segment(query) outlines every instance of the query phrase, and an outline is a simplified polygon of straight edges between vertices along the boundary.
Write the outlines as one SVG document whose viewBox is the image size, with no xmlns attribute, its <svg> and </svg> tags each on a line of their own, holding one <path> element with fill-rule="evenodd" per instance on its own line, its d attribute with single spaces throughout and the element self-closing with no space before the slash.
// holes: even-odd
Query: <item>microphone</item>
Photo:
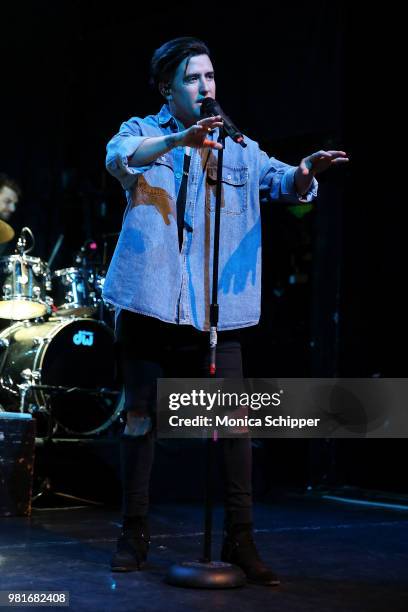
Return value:
<svg viewBox="0 0 408 612">
<path fill-rule="evenodd" d="M 219 115 L 222 117 L 224 129 L 227 135 L 231 137 L 234 142 L 238 143 L 244 148 L 248 145 L 245 143 L 243 135 L 233 123 L 229 117 L 224 113 L 221 107 L 217 101 L 210 97 L 208 97 L 203 99 L 200 110 L 200 114 L 202 118 Z"/>
</svg>

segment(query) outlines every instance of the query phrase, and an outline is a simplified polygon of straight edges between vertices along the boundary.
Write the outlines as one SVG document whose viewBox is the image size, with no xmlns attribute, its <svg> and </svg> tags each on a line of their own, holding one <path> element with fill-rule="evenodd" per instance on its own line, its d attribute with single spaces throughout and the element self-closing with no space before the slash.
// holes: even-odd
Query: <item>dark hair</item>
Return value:
<svg viewBox="0 0 408 612">
<path fill-rule="evenodd" d="M 0 191 L 4 187 L 8 187 L 8 188 L 13 190 L 17 194 L 18 198 L 21 198 L 22 192 L 20 187 L 18 183 L 5 174 L 4 173 L 0 173 Z"/>
<path fill-rule="evenodd" d="M 157 49 L 153 54 L 150 66 L 150 82 L 153 87 L 158 88 L 161 83 L 166 83 L 171 81 L 178 66 L 185 58 L 190 58 L 202 54 L 210 55 L 209 49 L 205 43 L 198 39 L 193 37 L 180 37 L 167 42 Z"/>
</svg>

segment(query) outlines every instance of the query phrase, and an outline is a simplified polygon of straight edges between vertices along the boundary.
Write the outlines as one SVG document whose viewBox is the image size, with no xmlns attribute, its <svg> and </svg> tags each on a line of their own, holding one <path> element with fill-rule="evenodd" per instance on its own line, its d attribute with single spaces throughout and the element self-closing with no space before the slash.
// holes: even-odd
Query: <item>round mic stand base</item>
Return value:
<svg viewBox="0 0 408 612">
<path fill-rule="evenodd" d="M 246 584 L 246 576 L 240 568 L 231 564 L 218 561 L 211 561 L 209 562 L 199 561 L 187 562 L 172 565 L 168 571 L 165 581 L 174 586 L 189 588 L 214 589 L 222 589 L 242 587 Z"/>
</svg>

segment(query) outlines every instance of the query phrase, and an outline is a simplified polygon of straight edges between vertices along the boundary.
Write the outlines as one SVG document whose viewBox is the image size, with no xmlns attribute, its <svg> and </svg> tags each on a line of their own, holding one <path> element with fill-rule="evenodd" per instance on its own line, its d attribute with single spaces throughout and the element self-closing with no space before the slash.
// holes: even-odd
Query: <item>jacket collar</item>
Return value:
<svg viewBox="0 0 408 612">
<path fill-rule="evenodd" d="M 168 124 L 169 125 L 174 129 L 175 129 L 177 132 L 178 128 L 177 122 L 174 117 L 170 112 L 169 108 L 167 104 L 164 104 L 159 112 L 157 116 L 159 125 L 165 128 Z"/>
</svg>

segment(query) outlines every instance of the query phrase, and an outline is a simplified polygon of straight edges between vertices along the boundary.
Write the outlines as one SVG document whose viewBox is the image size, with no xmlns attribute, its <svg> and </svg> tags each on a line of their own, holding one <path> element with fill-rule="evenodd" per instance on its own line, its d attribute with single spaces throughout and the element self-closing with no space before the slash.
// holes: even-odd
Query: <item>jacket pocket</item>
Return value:
<svg viewBox="0 0 408 612">
<path fill-rule="evenodd" d="M 156 193 L 162 192 L 164 190 L 172 195 L 174 190 L 174 173 L 172 160 L 170 155 L 164 154 L 156 159 L 148 170 L 144 174 L 144 180 L 140 180 L 140 184 L 139 189 L 145 192 Z"/>
<path fill-rule="evenodd" d="M 236 215 L 242 214 L 247 209 L 248 201 L 248 166 L 230 167 L 224 166 L 222 174 L 221 191 L 221 213 Z M 209 166 L 207 169 L 206 186 L 206 206 L 208 210 L 215 211 L 216 188 L 217 170 L 217 166 Z"/>
<path fill-rule="evenodd" d="M 154 165 L 158 167 L 159 168 L 164 166 L 172 170 L 173 170 L 173 161 L 171 155 L 167 153 L 160 156 L 154 161 Z"/>
</svg>

